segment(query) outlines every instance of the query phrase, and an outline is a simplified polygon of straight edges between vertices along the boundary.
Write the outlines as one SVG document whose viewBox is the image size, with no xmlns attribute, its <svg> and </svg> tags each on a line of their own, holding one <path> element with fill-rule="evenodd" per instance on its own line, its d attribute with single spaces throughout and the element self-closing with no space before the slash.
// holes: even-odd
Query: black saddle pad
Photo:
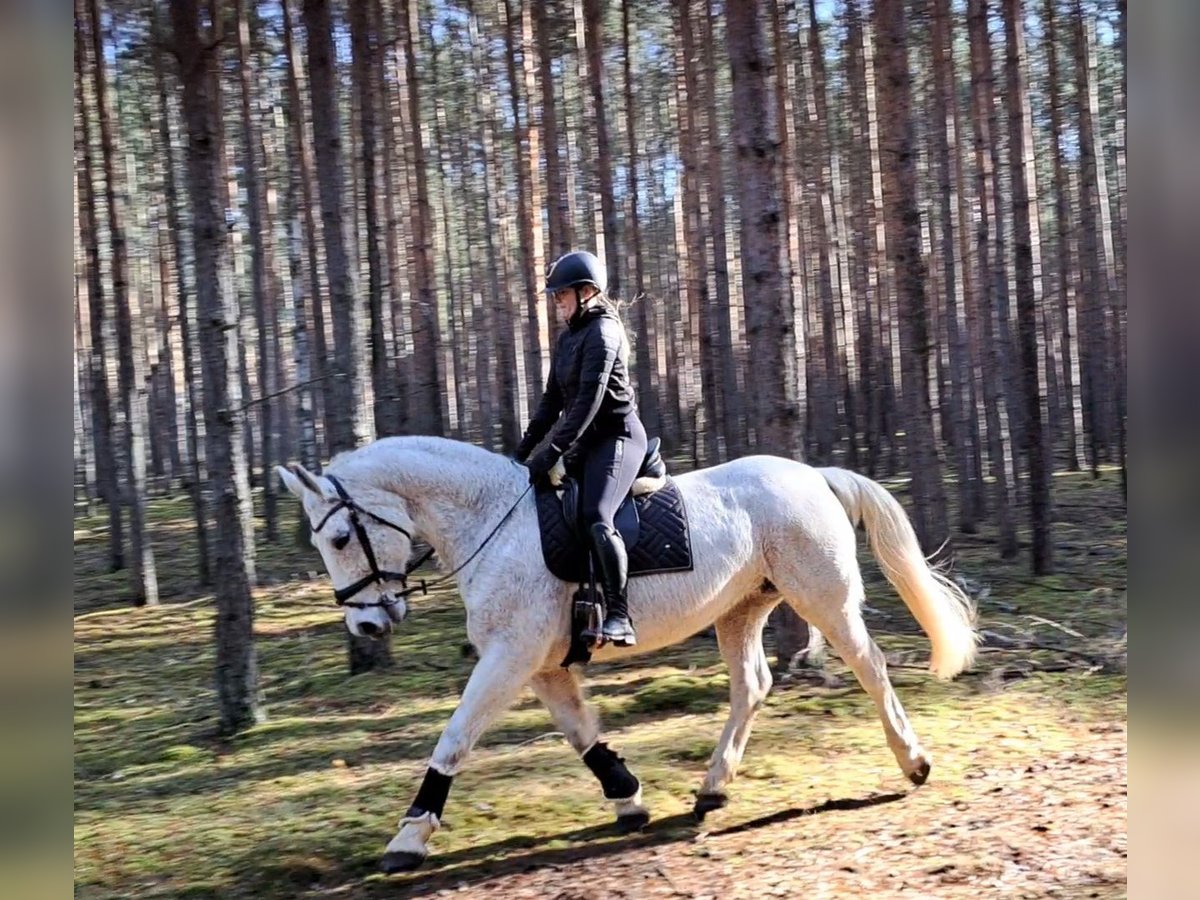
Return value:
<svg viewBox="0 0 1200 900">
<path fill-rule="evenodd" d="M 620 525 L 633 522 L 636 539 L 627 544 L 630 577 L 693 570 L 693 560 L 685 504 L 675 481 L 668 477 L 664 486 L 650 494 L 627 498 L 614 520 Z M 536 498 L 543 556 L 548 569 L 557 577 L 572 584 L 588 581 L 588 548 L 564 513 L 562 500 L 556 490 L 546 489 L 537 491 Z M 628 528 L 618 528 L 626 534 Z"/>
</svg>

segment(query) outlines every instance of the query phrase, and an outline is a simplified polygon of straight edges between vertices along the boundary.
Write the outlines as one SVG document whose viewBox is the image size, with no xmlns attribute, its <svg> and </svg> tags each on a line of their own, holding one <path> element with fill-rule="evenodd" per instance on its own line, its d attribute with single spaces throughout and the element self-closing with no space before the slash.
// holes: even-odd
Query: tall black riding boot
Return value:
<svg viewBox="0 0 1200 900">
<path fill-rule="evenodd" d="M 632 646 L 636 644 L 636 635 L 627 609 L 627 585 L 628 563 L 627 554 L 623 539 L 619 534 L 601 522 L 591 526 L 590 534 L 598 565 L 606 609 L 606 616 L 602 630 L 604 639 L 618 646 Z"/>
</svg>

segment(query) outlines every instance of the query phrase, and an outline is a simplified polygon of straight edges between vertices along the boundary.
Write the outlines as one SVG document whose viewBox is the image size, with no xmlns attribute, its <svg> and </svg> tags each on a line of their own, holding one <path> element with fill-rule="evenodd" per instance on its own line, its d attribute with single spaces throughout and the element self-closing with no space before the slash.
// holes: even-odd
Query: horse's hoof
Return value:
<svg viewBox="0 0 1200 900">
<path fill-rule="evenodd" d="M 697 795 L 693 810 L 693 814 L 697 821 L 702 822 L 707 814 L 712 811 L 725 807 L 728 802 L 728 796 L 724 793 L 702 793 Z"/>
<path fill-rule="evenodd" d="M 908 774 L 908 778 L 914 785 L 919 787 L 927 781 L 931 771 L 931 764 L 927 761 L 922 761 L 919 767 L 914 771 Z"/>
<path fill-rule="evenodd" d="M 426 859 L 426 855 L 405 851 L 388 851 L 382 858 L 379 865 L 381 871 L 388 874 L 411 871 L 417 869 Z"/>
<path fill-rule="evenodd" d="M 618 816 L 616 822 L 616 826 L 619 833 L 626 834 L 642 831 L 649 823 L 650 819 L 650 814 L 645 811 L 638 811 Z"/>
</svg>

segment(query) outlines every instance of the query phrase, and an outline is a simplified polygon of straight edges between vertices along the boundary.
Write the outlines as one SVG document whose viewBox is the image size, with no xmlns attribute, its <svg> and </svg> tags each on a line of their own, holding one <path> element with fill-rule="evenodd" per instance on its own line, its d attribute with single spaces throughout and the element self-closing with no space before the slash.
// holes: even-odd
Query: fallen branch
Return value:
<svg viewBox="0 0 1200 900">
<path fill-rule="evenodd" d="M 1045 644 L 1040 642 L 1023 640 L 1016 640 L 992 631 L 984 631 L 980 633 L 987 642 L 995 645 L 989 648 L 985 644 L 984 650 L 1019 651 L 1038 650 L 1050 652 L 1061 653 L 1101 667 L 1110 665 L 1118 660 L 1113 656 L 1102 656 L 1057 645 Z"/>
<path fill-rule="evenodd" d="M 1074 637 L 1082 640 L 1086 639 L 1084 635 L 1052 620 L 1037 615 L 1027 614 L 1025 618 L 1037 623 L 1046 625 Z"/>
<path fill-rule="evenodd" d="M 549 737 L 555 737 L 564 738 L 565 736 L 563 732 L 554 731 L 554 732 L 543 733 L 525 741 L 515 745 L 514 749 L 518 749 Z"/>
</svg>

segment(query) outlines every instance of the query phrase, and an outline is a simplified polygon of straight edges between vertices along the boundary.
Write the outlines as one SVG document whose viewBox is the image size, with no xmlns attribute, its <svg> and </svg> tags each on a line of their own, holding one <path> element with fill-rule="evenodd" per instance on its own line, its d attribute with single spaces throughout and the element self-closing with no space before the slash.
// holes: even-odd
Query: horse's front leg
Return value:
<svg viewBox="0 0 1200 900">
<path fill-rule="evenodd" d="M 458 706 L 452 715 L 433 752 L 423 782 L 410 808 L 400 820 L 398 833 L 388 844 L 380 866 L 386 872 L 408 871 L 419 866 L 428 854 L 427 844 L 434 831 L 438 828 L 453 777 L 460 771 L 475 743 L 494 720 L 508 707 L 541 662 L 541 654 L 528 642 L 524 642 L 525 650 L 515 642 L 494 642 L 482 656 L 471 674 Z"/>
</svg>

